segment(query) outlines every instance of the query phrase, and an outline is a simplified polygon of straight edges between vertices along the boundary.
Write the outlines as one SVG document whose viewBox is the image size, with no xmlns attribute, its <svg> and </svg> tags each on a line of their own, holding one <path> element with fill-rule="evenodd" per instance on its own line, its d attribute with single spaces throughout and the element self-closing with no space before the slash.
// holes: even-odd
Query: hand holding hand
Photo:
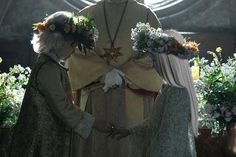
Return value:
<svg viewBox="0 0 236 157">
<path fill-rule="evenodd" d="M 124 138 L 130 135 L 131 134 L 129 130 L 127 129 L 117 129 L 118 134 L 116 135 L 115 139 L 120 140 L 123 138 Z"/>
<path fill-rule="evenodd" d="M 94 123 L 93 128 L 102 133 L 110 133 L 111 131 L 111 129 L 113 125 L 112 123 L 105 120 L 102 120 L 96 119 Z"/>
<path fill-rule="evenodd" d="M 110 137 L 116 139 L 117 140 L 121 140 L 121 139 L 126 137 L 130 135 L 131 134 L 129 130 L 125 128 L 115 128 L 117 127 L 113 128 L 113 129 L 109 135 Z"/>
</svg>

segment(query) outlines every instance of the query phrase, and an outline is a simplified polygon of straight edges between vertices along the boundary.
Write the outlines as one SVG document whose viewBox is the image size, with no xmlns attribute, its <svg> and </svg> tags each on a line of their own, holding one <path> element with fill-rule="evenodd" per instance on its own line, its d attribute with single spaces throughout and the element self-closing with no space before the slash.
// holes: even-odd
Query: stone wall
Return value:
<svg viewBox="0 0 236 157">
<path fill-rule="evenodd" d="M 213 49 L 217 46 L 223 46 L 227 51 L 229 55 L 233 53 L 235 47 L 236 25 L 236 10 L 234 9 L 236 6 L 236 0 L 196 0 L 192 5 L 188 5 L 184 8 L 174 8 L 173 14 L 162 16 L 161 12 L 156 11 L 157 16 L 160 18 L 163 28 L 172 28 L 184 32 L 195 32 L 194 35 L 189 34 L 185 35 L 198 39 L 202 46 L 204 52 L 208 49 Z M 23 64 L 28 64 L 30 65 L 34 56 L 30 42 L 32 35 L 32 23 L 40 21 L 46 14 L 50 14 L 56 11 L 62 10 L 73 11 L 79 11 L 79 8 L 83 7 L 79 0 L 8 0 L 0 0 L 0 56 L 4 56 L 9 59 L 9 54 L 17 56 L 26 57 Z M 10 64 L 22 63 L 22 59 L 18 57 L 14 57 L 14 61 L 10 63 L 6 63 L 5 68 Z M 206 46 L 211 44 L 211 47 Z M 213 39 L 217 37 L 217 40 Z"/>
<path fill-rule="evenodd" d="M 225 59 L 230 56 L 235 52 L 236 42 L 235 43 L 236 35 L 236 9 L 235 11 L 236 4 L 236 0 L 197 0 L 191 5 L 187 6 L 181 11 L 176 8 L 176 13 L 166 16 L 160 16 L 160 18 L 163 28 L 173 28 L 185 32 L 196 32 L 184 35 L 191 38 L 192 38 L 201 44 L 200 49 L 203 57 L 208 57 L 207 50 L 214 51 L 217 46 L 221 46 L 223 49 L 223 56 Z M 158 10 L 157 15 L 158 17 Z"/>
<path fill-rule="evenodd" d="M 62 1 L 56 0 L 13 0 L 3 1 L 4 0 L 0 1 L 0 20 L 1 18 L 0 25 L 0 38 L 9 39 L 20 39 L 25 38 L 29 39 L 31 38 L 32 28 L 32 23 L 34 23 L 43 20 L 41 19 L 45 17 L 45 15 L 50 14 L 56 11 L 63 10 L 67 10 L 72 11 L 73 9 L 71 8 Z"/>
<path fill-rule="evenodd" d="M 233 9 L 236 5 L 236 1 L 234 0 L 198 0 L 198 1 L 186 9 L 169 16 L 163 17 L 161 19 L 163 25 L 169 28 L 174 27 L 181 30 L 186 31 L 199 32 L 224 32 L 226 31 L 231 33 L 236 31 L 235 27 L 234 29 L 235 23 L 235 19 L 236 15 L 234 10 Z"/>
<path fill-rule="evenodd" d="M 160 17 L 161 22 L 164 28 L 173 28 L 177 29 L 181 31 L 200 32 L 213 32 L 236 33 L 236 10 L 234 9 L 236 6 L 236 0 L 198 0 L 197 2 L 182 10 L 178 10 L 178 8 L 174 8 L 177 10 L 176 13 L 168 16 Z M 67 1 L 59 0 L 9 0 L 7 1 L 0 1 L 0 38 L 14 39 L 17 38 L 31 38 L 31 27 L 32 23 L 39 21 L 47 14 L 50 14 L 56 11 L 61 10 L 78 11 L 68 4 Z M 68 1 L 72 3 L 78 6 L 75 1 L 79 1 L 80 0 Z M 157 17 L 159 13 L 157 10 Z"/>
</svg>

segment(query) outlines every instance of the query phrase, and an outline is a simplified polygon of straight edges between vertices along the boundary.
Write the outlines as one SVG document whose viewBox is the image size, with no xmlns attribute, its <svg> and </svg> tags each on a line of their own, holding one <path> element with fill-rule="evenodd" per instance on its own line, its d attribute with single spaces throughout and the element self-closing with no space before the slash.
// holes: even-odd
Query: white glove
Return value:
<svg viewBox="0 0 236 157">
<path fill-rule="evenodd" d="M 123 78 L 125 74 L 121 71 L 117 69 L 113 69 L 112 71 L 108 72 L 105 76 L 104 82 L 105 84 L 103 88 L 104 92 L 106 92 L 111 88 L 118 85 L 119 86 L 121 86 L 123 82 Z"/>
</svg>

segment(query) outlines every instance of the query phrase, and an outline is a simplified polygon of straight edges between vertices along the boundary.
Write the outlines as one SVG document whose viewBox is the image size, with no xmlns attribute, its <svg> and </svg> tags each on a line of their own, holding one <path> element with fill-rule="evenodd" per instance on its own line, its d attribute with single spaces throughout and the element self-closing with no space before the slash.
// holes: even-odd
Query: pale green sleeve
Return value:
<svg viewBox="0 0 236 157">
<path fill-rule="evenodd" d="M 60 119 L 70 127 L 74 129 L 73 130 L 84 138 L 88 137 L 92 129 L 93 124 L 95 119 L 92 115 L 83 112 L 79 109 L 74 107 L 68 95 L 65 91 L 61 81 L 61 77 L 69 77 L 67 75 L 63 76 L 60 70 L 59 66 L 54 63 L 48 63 L 44 64 L 39 71 L 37 79 L 39 88 L 52 110 Z"/>
</svg>

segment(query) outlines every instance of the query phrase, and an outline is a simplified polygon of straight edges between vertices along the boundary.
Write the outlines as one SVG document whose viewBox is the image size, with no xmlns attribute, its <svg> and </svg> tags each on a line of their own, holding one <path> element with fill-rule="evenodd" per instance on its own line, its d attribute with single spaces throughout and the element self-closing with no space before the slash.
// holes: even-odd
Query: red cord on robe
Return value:
<svg viewBox="0 0 236 157">
<path fill-rule="evenodd" d="M 144 89 L 136 89 L 130 88 L 127 84 L 127 88 L 133 92 L 139 95 L 149 96 L 153 98 L 155 100 L 158 94 L 158 92 L 149 91 Z"/>
</svg>

